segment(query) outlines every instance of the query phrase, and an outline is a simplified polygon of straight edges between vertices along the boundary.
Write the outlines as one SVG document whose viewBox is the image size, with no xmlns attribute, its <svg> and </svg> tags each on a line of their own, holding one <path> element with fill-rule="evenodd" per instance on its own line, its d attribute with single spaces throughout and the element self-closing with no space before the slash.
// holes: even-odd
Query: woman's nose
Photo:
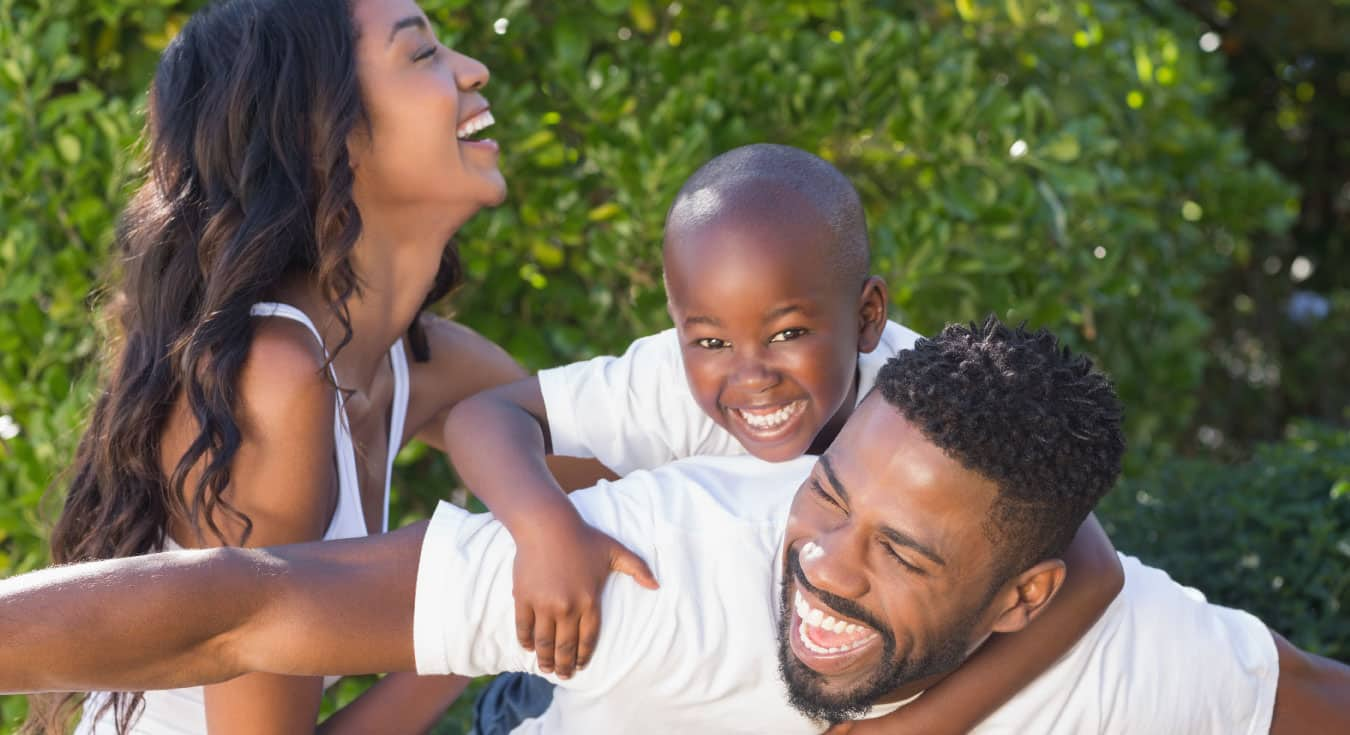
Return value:
<svg viewBox="0 0 1350 735">
<path fill-rule="evenodd" d="M 456 52 L 453 70 L 457 86 L 464 91 L 477 91 L 486 85 L 490 77 L 490 73 L 486 65 L 472 57 Z"/>
</svg>

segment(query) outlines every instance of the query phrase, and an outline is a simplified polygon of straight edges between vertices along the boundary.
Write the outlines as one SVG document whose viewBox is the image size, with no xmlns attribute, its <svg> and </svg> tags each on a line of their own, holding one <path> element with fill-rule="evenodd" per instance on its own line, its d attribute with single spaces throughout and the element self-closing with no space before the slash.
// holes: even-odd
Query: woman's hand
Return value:
<svg viewBox="0 0 1350 735">
<path fill-rule="evenodd" d="M 576 670 L 586 667 L 594 651 L 601 622 L 600 599 L 604 583 L 612 571 L 627 574 L 648 590 L 659 587 L 646 563 L 622 544 L 577 518 L 564 520 L 556 519 L 517 536 L 517 554 L 514 567 L 515 610 L 518 640 L 525 649 L 535 651 L 541 671 L 569 679 Z"/>
</svg>

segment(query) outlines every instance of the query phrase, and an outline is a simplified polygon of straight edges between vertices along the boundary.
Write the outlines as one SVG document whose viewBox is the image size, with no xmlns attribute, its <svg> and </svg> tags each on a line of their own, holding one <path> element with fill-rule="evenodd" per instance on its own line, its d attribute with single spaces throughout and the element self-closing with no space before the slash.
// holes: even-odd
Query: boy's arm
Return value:
<svg viewBox="0 0 1350 735">
<path fill-rule="evenodd" d="M 657 583 L 646 564 L 626 547 L 585 523 L 565 495 L 545 460 L 550 448 L 546 408 L 538 378 L 528 378 L 472 396 L 451 410 L 444 427 L 444 443 L 453 465 L 468 488 L 485 503 L 514 539 L 518 549 L 514 575 L 517 637 L 523 648 L 536 651 L 541 670 L 567 678 L 590 661 L 600 629 L 599 595 L 611 570 L 630 574 L 644 586 L 655 589 Z"/>
<path fill-rule="evenodd" d="M 831 732 L 858 735 L 901 732 L 932 733 L 967 733 L 1060 659 L 1098 620 L 1123 587 L 1124 575 L 1113 547 L 1094 515 L 1089 515 L 1075 536 L 1064 558 L 1068 572 L 1064 585 L 1043 612 L 1018 633 L 995 635 L 959 668 L 912 703 L 884 717 L 854 722 Z"/>
<path fill-rule="evenodd" d="M 456 471 L 467 487 L 486 504 L 519 543 L 536 531 L 549 531 L 568 523 L 584 524 L 548 467 L 546 456 L 551 451 L 546 410 L 538 379 L 530 377 L 506 385 L 484 391 L 465 400 L 451 410 L 443 427 L 445 448 Z"/>
<path fill-rule="evenodd" d="M 366 538 L 289 546 L 268 550 L 228 548 L 170 552 L 41 570 L 0 582 L 0 692 L 127 690 L 163 689 L 218 682 L 249 672 L 309 675 L 402 671 L 414 669 L 413 611 L 423 523 L 391 533 Z"/>
</svg>

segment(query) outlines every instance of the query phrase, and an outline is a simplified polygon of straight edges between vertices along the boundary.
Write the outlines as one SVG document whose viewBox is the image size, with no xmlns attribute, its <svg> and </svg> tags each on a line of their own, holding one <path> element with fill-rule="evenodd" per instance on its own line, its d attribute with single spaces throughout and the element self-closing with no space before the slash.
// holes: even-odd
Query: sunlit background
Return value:
<svg viewBox="0 0 1350 735">
<path fill-rule="evenodd" d="M 632 338 L 667 326 L 658 260 L 662 217 L 682 179 L 713 154 L 761 140 L 797 145 L 835 162 L 860 188 L 872 228 L 875 270 L 890 283 L 895 318 L 922 332 L 990 313 L 1056 330 L 1112 374 L 1127 404 L 1131 450 L 1126 479 L 1101 510 L 1117 546 L 1165 568 L 1221 602 L 1251 609 L 1304 648 L 1350 661 L 1350 285 L 1347 249 L 1350 215 L 1350 3 L 1345 0 L 964 0 L 932 2 L 555 2 L 422 2 L 447 42 L 486 62 L 511 199 L 473 222 L 457 237 L 471 281 L 452 301 L 455 313 L 534 368 L 620 349 Z M 44 537 L 93 392 L 103 343 L 96 311 L 116 214 L 134 181 L 137 133 L 154 59 L 199 3 L 164 0 L 0 0 L 0 413 L 0 572 L 9 574 L 45 563 Z M 394 518 L 417 518 L 458 486 L 442 457 L 414 446 L 401 455 Z M 21 720 L 22 698 L 2 698 L 3 730 Z M 439 731 L 462 732 L 465 714 L 457 709 Z M 357 679 L 332 698 L 345 701 L 364 684 Z"/>
</svg>

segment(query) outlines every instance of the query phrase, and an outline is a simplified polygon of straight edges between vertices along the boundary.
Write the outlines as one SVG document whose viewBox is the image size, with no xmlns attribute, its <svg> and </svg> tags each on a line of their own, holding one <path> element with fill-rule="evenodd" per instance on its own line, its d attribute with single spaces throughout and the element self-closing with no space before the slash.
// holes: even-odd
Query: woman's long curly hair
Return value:
<svg viewBox="0 0 1350 735">
<path fill-rule="evenodd" d="M 148 96 L 145 179 L 122 214 L 116 237 L 122 272 L 107 312 L 118 334 L 90 424 L 80 443 L 64 507 L 50 540 L 54 563 L 139 555 L 162 548 L 171 516 L 192 519 L 200 541 L 208 534 L 227 543 L 218 521 L 224 515 L 242 526 L 245 540 L 252 523 L 223 495 L 231 480 L 231 463 L 241 443 L 235 386 L 252 338 L 251 306 L 274 296 L 283 279 L 298 272 L 315 279 L 333 315 L 351 337 L 347 300 L 361 288 L 350 257 L 363 225 L 352 195 L 353 175 L 346 146 L 350 135 L 366 124 L 356 71 L 356 37 L 349 0 L 224 0 L 197 12 L 161 56 Z M 183 396 L 199 430 L 186 451 L 165 474 L 160 442 L 178 397 Z M 27 730 L 62 732 L 76 710 L 76 695 L 34 697 Z M 123 693 L 110 696 L 97 713 L 113 712 L 119 733 L 127 731 L 143 705 L 142 695 Z M 424 307 L 452 290 L 461 273 L 454 250 L 448 246 Z M 408 334 L 415 360 L 429 357 L 418 315 Z M 189 472 L 196 467 L 200 474 L 187 488 Z"/>
</svg>

